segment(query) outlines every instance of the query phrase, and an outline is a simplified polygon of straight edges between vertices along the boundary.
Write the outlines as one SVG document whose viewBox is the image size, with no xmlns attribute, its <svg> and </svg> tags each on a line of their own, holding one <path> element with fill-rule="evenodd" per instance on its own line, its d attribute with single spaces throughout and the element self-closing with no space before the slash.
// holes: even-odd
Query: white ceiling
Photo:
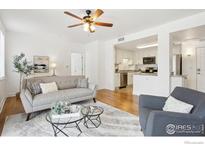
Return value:
<svg viewBox="0 0 205 154">
<path fill-rule="evenodd" d="M 201 26 L 200 26 L 192 28 L 179 31 L 171 33 L 172 41 L 175 45 L 181 44 L 183 42 L 189 40 L 199 40 L 204 41 L 205 39 L 205 25 Z M 156 36 L 152 36 L 140 39 L 127 42 L 119 44 L 115 46 L 116 48 L 132 51 L 142 50 L 135 47 L 139 46 L 151 44 L 153 44 L 157 43 L 157 36 L 155 35 Z"/>
<path fill-rule="evenodd" d="M 180 43 L 187 40 L 194 40 L 192 39 L 199 40 L 204 40 L 205 38 L 205 24 L 204 26 L 200 26 L 189 29 L 184 30 L 172 33 L 171 34 L 171 35 L 173 42 L 177 44 L 178 43 Z"/>
<path fill-rule="evenodd" d="M 78 27 L 70 29 L 66 28 L 66 26 L 80 22 L 78 20 L 63 14 L 64 11 L 69 11 L 81 17 L 85 15 L 84 10 L 0 10 L 0 17 L 7 30 L 10 31 L 37 34 L 54 34 L 60 37 L 66 37 L 70 40 L 74 42 L 85 43 L 96 40 L 105 40 L 115 38 L 124 35 L 139 31 L 159 25 L 182 18 L 198 13 L 205 11 L 205 10 L 138 10 L 112 9 L 104 10 L 104 14 L 97 21 L 110 22 L 114 24 L 113 28 L 101 27 L 97 27 L 95 33 L 91 34 L 83 31 L 82 27 Z"/>
</svg>

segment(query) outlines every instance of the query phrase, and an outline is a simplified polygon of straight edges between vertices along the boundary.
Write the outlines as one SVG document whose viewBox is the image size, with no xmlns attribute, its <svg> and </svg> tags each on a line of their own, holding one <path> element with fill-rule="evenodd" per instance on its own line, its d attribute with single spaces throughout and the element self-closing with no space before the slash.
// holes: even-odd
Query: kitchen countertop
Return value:
<svg viewBox="0 0 205 154">
<path fill-rule="evenodd" d="M 151 73 L 145 73 L 135 70 L 121 70 L 117 72 L 114 73 L 134 73 L 134 75 L 138 75 L 151 76 L 157 76 L 157 72 Z"/>
<path fill-rule="evenodd" d="M 135 73 L 134 75 L 138 75 L 149 76 L 157 76 L 159 74 L 157 73 L 147 73 L 137 72 L 139 73 Z"/>
<path fill-rule="evenodd" d="M 135 73 L 140 71 L 134 70 L 120 70 L 114 73 Z"/>
</svg>

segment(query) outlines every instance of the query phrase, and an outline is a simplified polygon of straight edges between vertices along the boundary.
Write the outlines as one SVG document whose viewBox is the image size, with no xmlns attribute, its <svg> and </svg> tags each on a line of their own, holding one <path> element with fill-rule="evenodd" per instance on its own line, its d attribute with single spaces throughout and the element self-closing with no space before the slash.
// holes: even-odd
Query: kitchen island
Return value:
<svg viewBox="0 0 205 154">
<path fill-rule="evenodd" d="M 132 86 L 132 85 L 134 86 L 134 76 L 138 75 L 141 76 L 157 76 L 157 72 L 149 73 L 142 72 L 134 70 L 122 70 L 115 72 L 115 86 L 116 88 L 121 87 L 121 81 L 122 79 L 120 78 L 120 74 L 127 74 L 127 86 Z M 132 88 L 134 89 L 134 87 Z"/>
<path fill-rule="evenodd" d="M 158 83 L 159 78 L 157 73 L 142 73 L 138 72 L 133 75 L 133 93 L 134 95 L 138 95 L 138 96 L 142 94 L 144 94 L 155 95 L 159 93 L 159 89 L 160 85 L 158 85 L 159 81 Z"/>
</svg>

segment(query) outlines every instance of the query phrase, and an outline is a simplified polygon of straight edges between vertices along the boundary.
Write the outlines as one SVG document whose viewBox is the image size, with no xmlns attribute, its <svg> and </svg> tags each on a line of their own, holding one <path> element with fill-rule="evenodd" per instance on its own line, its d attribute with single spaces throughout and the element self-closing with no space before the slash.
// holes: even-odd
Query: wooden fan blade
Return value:
<svg viewBox="0 0 205 154">
<path fill-rule="evenodd" d="M 78 23 L 80 24 L 76 24 L 68 26 L 68 28 L 70 28 L 82 25 L 85 23 Z"/>
<path fill-rule="evenodd" d="M 71 16 L 80 20 L 81 20 L 83 19 L 69 12 L 65 11 L 64 14 Z"/>
<path fill-rule="evenodd" d="M 112 23 L 108 23 L 100 22 L 95 22 L 95 25 L 100 26 L 112 27 L 114 25 Z"/>
<path fill-rule="evenodd" d="M 95 15 L 92 15 L 93 20 L 94 20 L 100 16 L 104 13 L 101 9 L 97 9 L 94 14 Z"/>
</svg>

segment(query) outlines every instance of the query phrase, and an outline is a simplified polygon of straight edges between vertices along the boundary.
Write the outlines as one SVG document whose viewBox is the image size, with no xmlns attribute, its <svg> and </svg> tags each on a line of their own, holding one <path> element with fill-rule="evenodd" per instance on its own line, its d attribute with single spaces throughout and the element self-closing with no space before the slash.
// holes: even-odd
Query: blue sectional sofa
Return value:
<svg viewBox="0 0 205 154">
<path fill-rule="evenodd" d="M 140 95 L 139 100 L 139 118 L 141 127 L 143 132 L 145 136 L 204 136 L 205 113 L 205 93 L 190 89 L 181 87 L 176 87 L 172 93 L 171 92 L 171 96 L 175 97 L 177 99 L 192 105 L 194 106 L 190 114 L 171 112 L 163 111 L 162 109 L 167 99 L 166 97 L 153 96 L 149 95 Z"/>
</svg>

